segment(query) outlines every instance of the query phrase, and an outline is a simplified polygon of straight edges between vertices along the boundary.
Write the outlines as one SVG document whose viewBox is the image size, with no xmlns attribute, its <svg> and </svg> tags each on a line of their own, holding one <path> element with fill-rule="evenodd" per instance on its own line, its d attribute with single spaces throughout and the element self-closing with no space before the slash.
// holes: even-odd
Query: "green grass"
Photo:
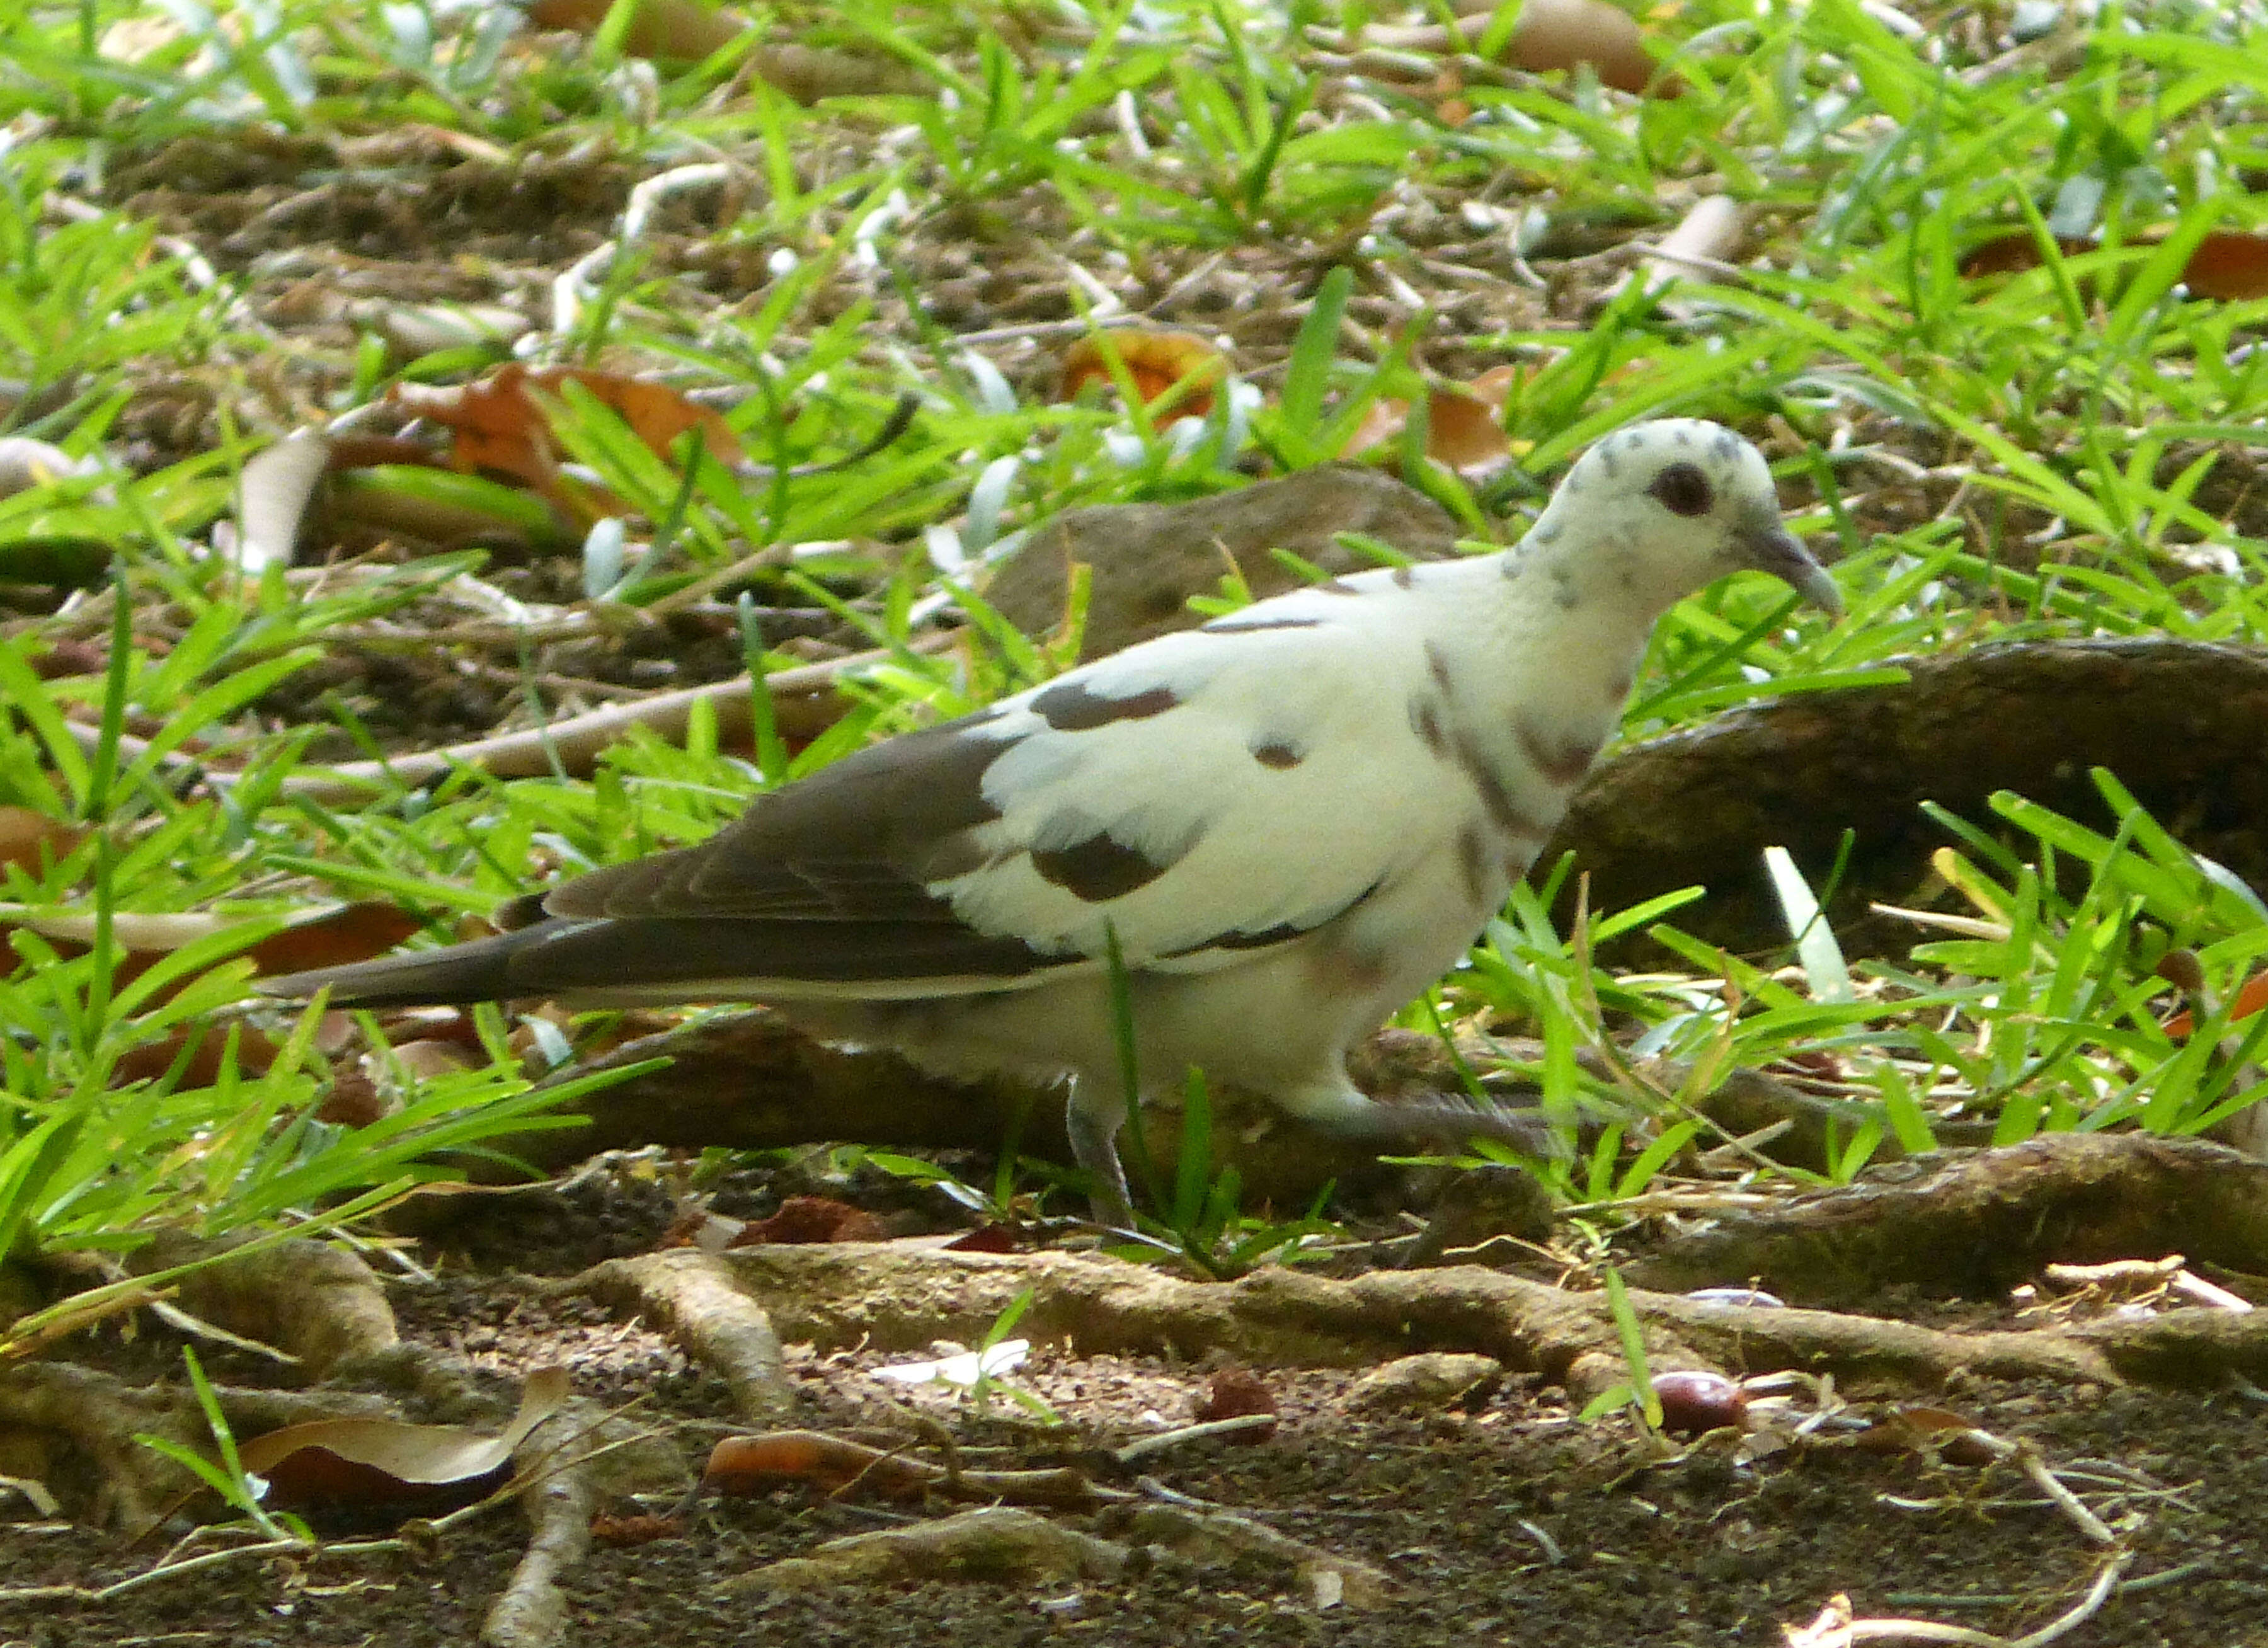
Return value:
<svg viewBox="0 0 2268 1648">
<path fill-rule="evenodd" d="M 257 921 L 320 891 L 404 900 L 445 925 L 545 876 L 703 836 L 758 787 L 1049 674 L 1072 654 L 1061 637 L 1020 637 L 944 577 L 1071 507 L 1201 496 L 1336 457 L 1372 401 L 1511 361 L 1510 468 L 1476 485 L 1407 451 L 1388 460 L 1487 540 L 1503 540 L 1580 446 L 1637 416 L 1704 414 L 1770 440 L 1801 531 L 1841 548 L 1850 620 L 1831 628 L 1764 580 L 1735 580 L 1679 607 L 1660 628 L 1625 732 L 1668 732 L 1754 698 L 1895 678 L 1897 657 L 2018 636 L 2159 634 L 2257 644 L 2268 637 L 2268 549 L 2230 511 L 2258 482 L 2268 301 L 2186 301 L 2176 283 L 2198 236 L 2268 228 L 2268 30 L 2258 6 L 2111 4 L 2061 39 L 2011 48 L 1992 11 L 1925 11 L 1910 36 L 1847 0 L 1778 9 L 1697 0 L 1676 14 L 1681 99 L 1646 101 L 1463 58 L 1461 112 L 1419 77 L 1351 77 L 1336 37 L 1373 9 L 1071 1 L 983 23 L 946 5 L 770 6 L 708 63 L 651 66 L 560 36 L 512 40 L 508 14 L 294 0 L 217 14 L 89 0 L 0 18 L 0 118 L 22 131 L 0 181 L 0 428 L 103 457 L 107 473 L 0 498 L 0 577 L 67 573 L 86 596 L 21 604 L 12 640 L 102 642 L 122 602 L 131 644 L 107 675 L 45 681 L 0 649 L 0 800 L 102 828 L 60 864 L 8 874 L 11 901 L 97 913 L 225 908 Z M 2010 797 L 1997 835 L 1948 829 L 1948 897 L 1991 931 L 1938 938 L 1901 969 L 1845 955 L 1813 923 L 1780 970 L 1719 955 L 1666 926 L 1671 909 L 1602 913 L 1563 933 L 1523 892 L 1441 998 L 1449 1027 L 1520 1026 L 1541 1040 L 1547 1102 L 1612 1107 L 1615 1144 L 1551 1170 L 1576 1200 L 1612 1200 L 1681 1167 L 1684 1095 L 1584 1076 L 1575 1054 L 1620 1037 L 1712 1071 L 1826 1047 L 1879 1109 L 1834 1176 L 1957 1105 L 1995 1116 L 2004 1138 L 2055 1127 L 2198 1128 L 2252 1095 L 2254 1025 L 2168 1040 L 2159 957 L 2194 950 L 2219 1003 L 2268 947 L 2262 912 L 2110 787 L 2110 837 Z M 234 1230 L 399 1187 L 437 1149 L 516 1124 L 526 1085 L 510 1061 L 422 1090 L 379 1139 L 308 1121 L 316 1067 L 295 1044 L 259 1079 L 111 1081 L 121 1056 L 223 1012 L 241 987 L 218 945 L 173 963 L 182 994 L 116 981 L 107 950 L 70 960 L 19 928 L 1 999 L 0 1210 L 13 1249 L 129 1246 L 165 1221 Z M 625 506 L 583 549 L 550 584 L 460 546 L 397 541 L 351 578 L 240 577 L 208 554 L 244 459 L 282 431 L 377 401 L 394 382 L 460 382 L 500 355 L 478 345 L 402 359 L 382 344 L 356 259 L 446 267 L 549 327 L 544 360 L 645 372 L 715 396 L 764 476 L 662 461 L 586 395 L 561 396 L 559 439 Z M 292 683 L 467 614 L 467 576 L 526 592 L 556 630 L 636 634 L 706 594 L 762 650 L 760 608 L 831 613 L 844 639 L 889 649 L 852 715 L 789 763 L 630 740 L 590 780 L 460 778 L 335 811 L 284 793 L 307 738 L 262 707 L 344 729 L 326 749 L 400 737 L 353 680 L 319 699 Z M 1236 379 L 1210 416 L 1164 427 L 1109 398 L 1050 399 L 1055 350 L 1165 296 L 1160 321 L 1232 337 Z M 1737 279 L 1616 294 L 1616 246 L 1648 239 L 1705 193 L 1739 200 L 1751 224 Z M 552 283 L 619 223 L 634 182 L 723 158 L 733 181 L 668 202 L 570 295 Z M 873 63 L 870 90 L 804 107 L 747 72 L 779 40 Z M 462 651 L 540 703 L 568 641 Z M 1618 976 L 1592 950 L 1618 926 L 1653 930 L 1688 970 Z M 1213 1185 L 1171 1187 L 1174 1227 L 1211 1250 L 1241 1239 Z M 2040 268 L 1971 281 L 1962 254 L 1999 233 L 2034 236 Z M 908 394 L 918 412 L 902 439 L 838 474 L 785 474 L 857 449 Z M 482 504 L 479 485 L 409 472 L 355 484 Z M 225 791 L 182 785 L 181 758 L 242 760 Z M 911 645 L 948 611 L 973 638 L 964 657 Z M 391 190 L 433 239 L 369 224 Z M 461 150 L 396 139 L 423 126 L 459 134 Z M 91 754 L 73 718 L 111 728 Z"/>
</svg>

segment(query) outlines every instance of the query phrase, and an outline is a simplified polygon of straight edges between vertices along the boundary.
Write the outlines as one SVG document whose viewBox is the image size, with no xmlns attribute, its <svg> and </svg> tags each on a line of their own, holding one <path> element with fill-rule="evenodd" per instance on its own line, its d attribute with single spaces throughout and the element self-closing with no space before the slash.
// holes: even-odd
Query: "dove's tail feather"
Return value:
<svg viewBox="0 0 2268 1648">
<path fill-rule="evenodd" d="M 989 938 L 956 925 L 936 923 L 774 921 L 695 918 L 550 920 L 469 943 L 283 976 L 258 984 L 263 995 L 304 1000 L 328 986 L 335 1006 L 378 1008 L 550 997 L 572 1006 L 617 1006 L 703 1001 L 928 998 L 1020 988 L 1098 964 L 1076 953 L 1049 957 L 1012 938 Z"/>
<path fill-rule="evenodd" d="M 378 1009 L 417 1005 L 469 1004 L 514 994 L 510 977 L 512 958 L 524 945 L 525 932 L 509 932 L 468 943 L 298 973 L 258 982 L 261 994 L 289 999 L 306 999 L 328 988 L 331 1006 Z"/>
</svg>

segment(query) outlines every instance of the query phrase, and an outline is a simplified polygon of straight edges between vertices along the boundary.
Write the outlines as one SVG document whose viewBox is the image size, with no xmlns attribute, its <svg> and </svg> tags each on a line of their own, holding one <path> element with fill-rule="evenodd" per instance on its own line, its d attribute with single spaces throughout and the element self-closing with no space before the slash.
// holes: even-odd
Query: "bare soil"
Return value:
<svg viewBox="0 0 2268 1648">
<path fill-rule="evenodd" d="M 1266 1440 L 1193 1439 L 1142 1463 L 1156 1482 L 1391 1577 L 1386 1605 L 1324 1607 L 1289 1565 L 1248 1556 L 1203 1569 L 1162 1553 L 1110 1583 L 924 1582 L 768 1595 L 724 1592 L 727 1581 L 831 1540 L 961 1508 L 873 1505 L 796 1488 L 750 1498 L 704 1498 L 671 1537 L 627 1549 L 600 1544 L 565 1579 L 568 1644 L 1041 1642 L 1309 1644 L 1771 1644 L 1845 1593 L 1859 1617 L 1933 1619 L 2012 1637 L 2042 1626 L 2084 1594 L 2102 1556 L 2011 1466 L 1979 1469 L 1822 1440 L 1742 1460 L 1730 1431 L 1671 1451 L 1648 1446 L 1627 1418 L 1579 1423 L 1563 1391 L 1517 1375 L 1469 1402 L 1385 1415 L 1349 1407 L 1361 1374 L 1341 1370 L 1263 1370 L 1282 1423 Z M 2146 1511 L 2128 1584 L 2066 1640 L 2095 1647 L 2238 1648 L 2268 1642 L 2268 1458 L 2261 1406 L 2240 1394 L 1963 1381 L 1955 1389 L 1878 1393 L 1951 1409 L 1999 1435 L 2031 1443 L 2107 1519 Z M 733 1425 L 726 1388 L 653 1332 L 542 1284 L 599 1253 L 638 1251 L 658 1234 L 658 1198 L 586 1192 L 530 1211 L 524 1251 L 505 1251 L 498 1227 L 424 1251 L 442 1276 L 388 1285 L 404 1337 L 468 1365 L 503 1392 L 531 1367 L 565 1363 L 581 1396 L 635 1415 L 696 1460 Z M 48 1648 L 92 1644 L 413 1644 L 473 1642 L 526 1542 L 518 1518 L 500 1511 L 407 1555 L 224 1563 L 168 1576 L 106 1602 L 0 1602 L 0 1640 Z M 1190 1422 L 1212 1370 L 1176 1358 L 1084 1357 L 1042 1346 L 1013 1380 L 1064 1421 L 1053 1430 L 1011 1402 L 887 1386 L 871 1372 L 903 1353 L 790 1348 L 796 1424 L 886 1440 L 934 1457 L 926 1429 L 942 1421 L 971 1466 L 1049 1465 Z M 0 1587 L 106 1585 L 152 1568 L 181 1522 L 133 1548 L 89 1527 L 34 1519 L 18 1502 L 0 1531 Z M 72 1359 L 139 1381 L 180 1377 L 170 1335 L 105 1333 L 65 1347 Z M 2011 1325 L 2012 1306 L 1886 1300 L 1883 1313 L 1969 1330 Z M 205 1348 L 217 1380 L 258 1383 L 272 1375 L 243 1353 Z M 1056 1518 L 1110 1537 L 1124 1510 Z M 365 1537 L 392 1524 L 366 1515 L 323 1532 Z M 664 1493 L 615 1510 L 667 1511 Z"/>
</svg>

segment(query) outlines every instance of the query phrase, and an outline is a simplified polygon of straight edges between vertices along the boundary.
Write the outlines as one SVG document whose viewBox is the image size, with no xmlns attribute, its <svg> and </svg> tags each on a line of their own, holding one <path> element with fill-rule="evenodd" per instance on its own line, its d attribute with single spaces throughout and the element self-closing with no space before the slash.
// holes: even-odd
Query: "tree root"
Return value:
<svg viewBox="0 0 2268 1648">
<path fill-rule="evenodd" d="M 2268 1271 L 2268 1166 L 2205 1140 L 2135 1134 L 2056 1134 L 1998 1150 L 1934 1153 L 1873 1168 L 1853 1185 L 1803 1196 L 1766 1210 L 1733 1217 L 1626 1265 L 1624 1276 L 1655 1288 L 1679 1289 L 1754 1279 L 1780 1295 L 1823 1306 L 1859 1302 L 1888 1284 L 1908 1283 L 1935 1291 L 1991 1296 L 2055 1261 L 2084 1263 L 2173 1252 L 2246 1273 Z"/>
<path fill-rule="evenodd" d="M 1590 775 L 1540 863 L 1572 848 L 1592 879 L 1590 908 L 1611 910 L 1697 882 L 1712 895 L 1675 918 L 1685 930 L 1735 950 L 1772 951 L 1787 942 L 1783 916 L 1759 867 L 1762 847 L 1785 844 L 1808 870 L 1833 864 L 1845 828 L 1856 831 L 1856 846 L 1827 914 L 1852 954 L 1898 955 L 1917 938 L 1910 928 L 1868 914 L 1869 900 L 1904 902 L 1946 837 L 1918 809 L 1925 798 L 1990 823 L 1989 795 L 2004 788 L 2088 821 L 2105 815 L 2088 769 L 2109 767 L 2177 837 L 2268 890 L 2268 751 L 2257 732 L 2268 712 L 2268 661 L 2255 649 L 2154 638 L 2007 643 L 1899 661 L 1910 676 L 1904 684 L 1787 695 L 1623 751 Z"/>
<path fill-rule="evenodd" d="M 784 1374 L 781 1343 L 762 1306 L 729 1269 L 685 1262 L 698 1250 L 673 1249 L 633 1258 L 606 1262 L 571 1280 L 560 1291 L 577 1291 L 645 1316 L 692 1358 L 718 1374 L 731 1391 L 736 1412 L 746 1424 L 764 1424 L 777 1421 L 792 1404 L 792 1387 Z"/>
<path fill-rule="evenodd" d="M 131 1256 L 132 1269 L 144 1275 L 208 1260 L 177 1282 L 179 1303 L 199 1318 L 282 1351 L 298 1360 L 309 1381 L 320 1381 L 347 1357 L 371 1355 L 397 1343 L 395 1320 L 378 1277 L 358 1256 L 326 1242 L 297 1238 L 239 1254 L 230 1251 L 237 1243 L 201 1241 L 179 1232 L 165 1232 Z"/>
<path fill-rule="evenodd" d="M 484 1648 L 549 1648 L 561 1638 L 566 1622 L 566 1601 L 558 1586 L 559 1578 L 580 1563 L 591 1546 L 591 1520 L 600 1504 L 600 1488 L 588 1455 L 588 1438 L 578 1438 L 567 1458 L 559 1457 L 562 1433 L 571 1419 L 563 1413 L 525 1438 L 514 1453 L 515 1472 L 531 1478 L 519 1497 L 532 1530 L 530 1541 L 507 1586 L 491 1604 L 484 1618 L 480 1638 Z"/>
<path fill-rule="evenodd" d="M 1250 1365 L 1362 1366 L 1428 1350 L 1476 1353 L 1563 1386 L 1582 1402 L 1628 1376 L 1608 1299 L 1469 1266 L 1333 1279 L 1284 1269 L 1261 1270 L 1231 1284 L 1201 1284 L 1106 1257 L 1055 1253 L 998 1256 L 875 1243 L 660 1254 L 654 1265 L 716 1274 L 716 1283 L 764 1299 L 781 1334 L 828 1349 L 859 1344 L 908 1350 L 942 1337 L 976 1342 L 1027 1288 L 1033 1296 L 1018 1331 L 1088 1354 L 1226 1356 Z M 2233 1373 L 2268 1377 L 2268 1316 L 2204 1309 L 2021 1331 L 1949 1332 L 1873 1318 L 1802 1309 L 1735 1306 L 1634 1289 L 1628 1292 L 1654 1370 L 1708 1366 L 1742 1374 L 1792 1368 L 1926 1390 L 1962 1375 L 2082 1383 L 2211 1384 Z"/>
</svg>

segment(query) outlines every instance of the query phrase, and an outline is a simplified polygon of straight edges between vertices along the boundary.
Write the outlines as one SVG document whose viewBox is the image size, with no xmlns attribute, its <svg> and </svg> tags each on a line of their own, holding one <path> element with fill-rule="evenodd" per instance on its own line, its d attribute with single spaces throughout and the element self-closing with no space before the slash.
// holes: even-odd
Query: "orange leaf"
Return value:
<svg viewBox="0 0 2268 1648">
<path fill-rule="evenodd" d="M 2253 975 L 2239 987 L 2230 1008 L 2229 1018 L 2232 1022 L 2257 1014 L 2268 1008 L 2268 971 Z M 2175 1039 L 2184 1039 L 2193 1033 L 2194 1024 L 2191 1012 L 2183 1011 L 2165 1025 L 2167 1034 Z"/>
<path fill-rule="evenodd" d="M 1511 446 L 1498 420 L 1513 378 L 1511 367 L 1493 368 L 1469 385 L 1438 385 L 1428 389 L 1425 456 L 1460 471 L 1486 467 L 1509 456 Z M 1399 440 L 1407 424 L 1408 401 L 1385 397 L 1373 403 L 1340 454 L 1352 457 Z"/>
<path fill-rule="evenodd" d="M 2183 269 L 2183 279 L 2192 297 L 2227 300 L 2238 300 L 2268 297 L 2268 235 L 2219 232 L 2206 234 Z"/>
<path fill-rule="evenodd" d="M 86 827 L 70 824 L 18 806 L 0 806 L 0 869 L 13 864 L 35 879 L 41 875 L 44 865 L 60 861 L 76 849 L 89 833 Z"/>
<path fill-rule="evenodd" d="M 1429 394 L 1426 455 L 1457 470 L 1481 467 L 1510 456 L 1509 442 L 1498 423 L 1496 410 L 1480 398 L 1456 390 L 1435 389 Z"/>
<path fill-rule="evenodd" d="M 1176 385 L 1189 380 L 1180 399 L 1160 414 L 1160 425 L 1188 416 L 1203 416 L 1211 409 L 1216 392 L 1227 375 L 1226 357 L 1208 339 L 1187 332 L 1128 329 L 1108 332 L 1108 339 L 1145 404 L 1152 405 Z M 1076 341 L 1065 353 L 1057 399 L 1070 400 L 1090 382 L 1111 383 L 1112 379 L 1100 339 L 1093 335 Z"/>
<path fill-rule="evenodd" d="M 2184 266 L 2181 279 L 2193 298 L 2241 300 L 2268 297 L 2268 235 L 2233 232 L 2216 232 L 2205 236 Z M 1970 278 L 2014 273 L 2039 267 L 2043 261 L 2036 238 L 2029 232 L 2014 232 L 1992 237 L 1970 248 L 1960 261 L 1960 274 Z M 2096 248 L 2093 240 L 2066 237 L 2057 241 L 2066 255 L 2076 255 Z M 2137 246 L 2162 239 L 2168 231 L 2160 229 L 2137 238 Z"/>
<path fill-rule="evenodd" d="M 731 1247 L 777 1244 L 801 1244 L 884 1240 L 888 1232 L 879 1218 L 868 1211 L 830 1198 L 813 1196 L 788 1196 L 771 1218 L 748 1224 L 726 1244 Z"/>
<path fill-rule="evenodd" d="M 387 901 L 364 901 L 348 904 L 292 925 L 247 950 L 263 975 L 276 975 L 369 960 L 391 949 L 418 931 L 423 924 L 416 916 Z"/>
<path fill-rule="evenodd" d="M 556 490 L 556 448 L 532 391 L 556 397 L 563 382 L 574 381 L 610 408 L 658 455 L 667 459 L 672 441 L 689 430 L 700 429 L 705 450 L 726 463 L 738 462 L 743 455 L 738 438 L 720 416 L 664 385 L 588 369 L 555 369 L 535 372 L 512 362 L 475 383 L 447 388 L 397 382 L 388 397 L 406 410 L 448 427 L 454 433 L 451 463 L 462 473 L 490 471 L 515 478 L 549 496 Z"/>
</svg>

